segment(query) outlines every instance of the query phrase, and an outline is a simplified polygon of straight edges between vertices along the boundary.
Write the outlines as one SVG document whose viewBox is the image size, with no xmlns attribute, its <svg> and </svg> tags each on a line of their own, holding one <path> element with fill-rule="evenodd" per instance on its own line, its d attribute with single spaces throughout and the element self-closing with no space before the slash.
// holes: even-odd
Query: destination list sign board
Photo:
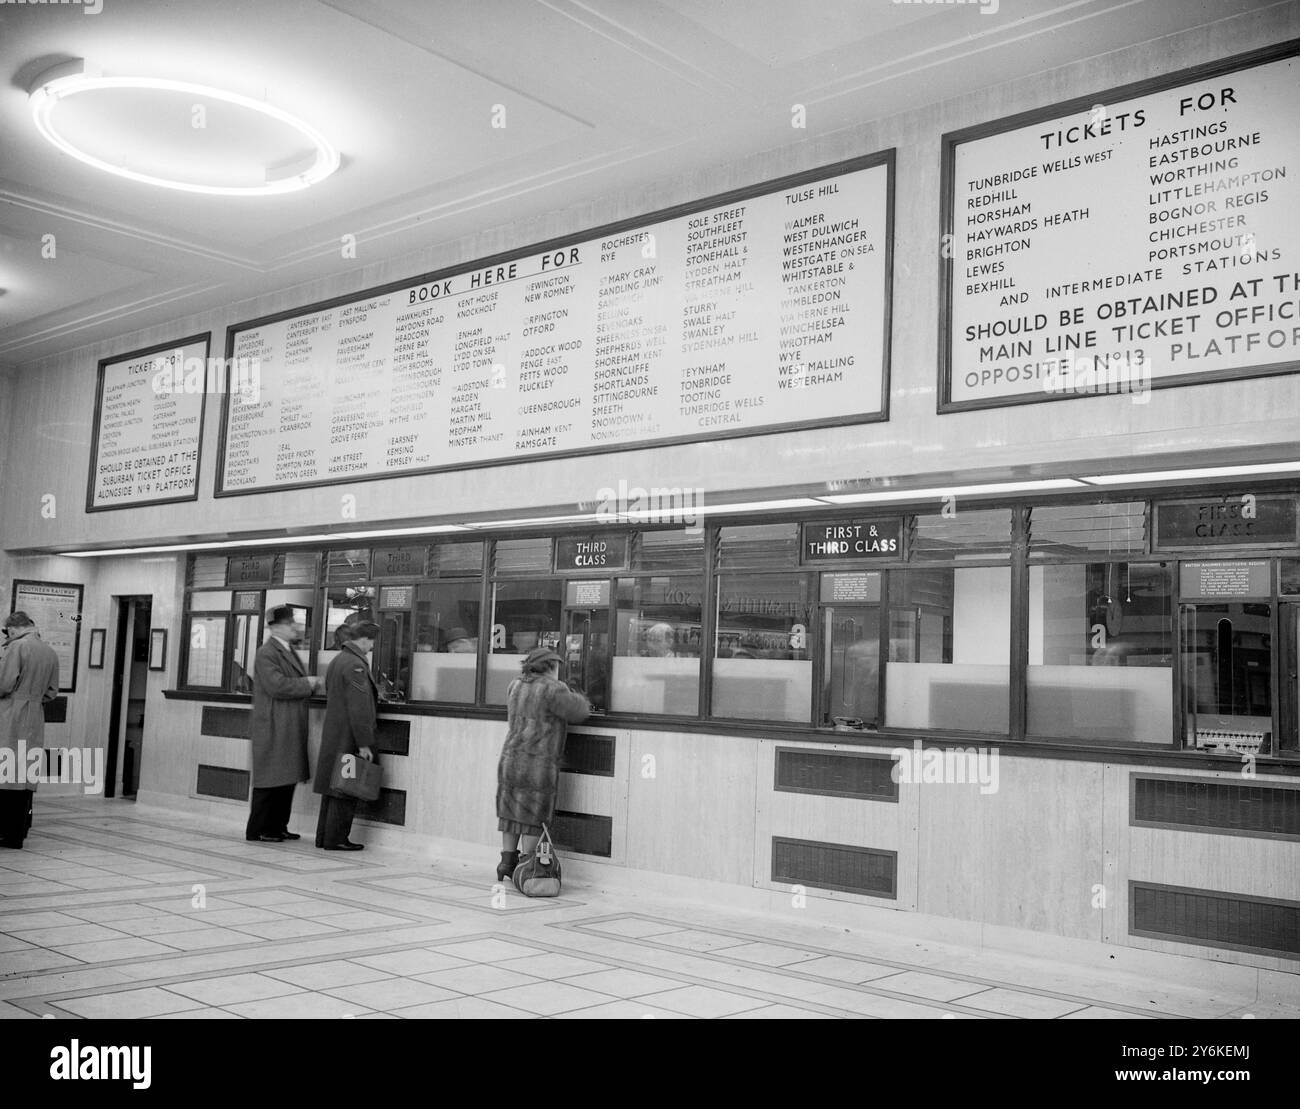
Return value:
<svg viewBox="0 0 1300 1109">
<path fill-rule="evenodd" d="M 784 427 L 856 422 L 883 417 L 886 392 L 892 151 L 810 179 L 807 175 L 693 213 L 371 294 L 293 316 L 232 327 L 226 353 L 240 365 L 256 367 L 259 389 L 227 396 L 218 495 L 369 478 L 687 439 L 747 434 Z"/>
<path fill-rule="evenodd" d="M 1300 346 L 1300 161 L 1300 130 L 1295 125 L 1300 71 L 1293 55 L 1259 64 L 1180 74 L 1174 86 L 1120 100 L 1099 96 L 1084 108 L 1078 102 L 1030 124 L 989 134 L 989 126 L 945 136 L 951 263 L 944 266 L 950 317 L 944 361 L 945 409 L 1107 392 L 1146 395 L 1149 387 L 1294 369 Z"/>
<path fill-rule="evenodd" d="M 87 503 L 87 511 L 91 511 L 197 499 L 200 448 L 210 336 L 206 335 L 99 363 L 97 402 Z"/>
</svg>

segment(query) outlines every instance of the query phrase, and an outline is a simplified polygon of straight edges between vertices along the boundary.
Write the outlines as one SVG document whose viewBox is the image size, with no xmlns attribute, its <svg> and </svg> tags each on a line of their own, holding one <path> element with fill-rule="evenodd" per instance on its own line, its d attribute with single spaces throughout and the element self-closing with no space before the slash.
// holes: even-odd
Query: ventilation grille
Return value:
<svg viewBox="0 0 1300 1109">
<path fill-rule="evenodd" d="M 409 754 L 410 721 L 385 718 L 377 721 L 375 729 L 375 751 L 382 753 L 404 756 Z"/>
<path fill-rule="evenodd" d="M 277 555 L 273 572 L 273 583 L 294 586 L 308 586 L 315 587 L 317 571 L 317 554 L 313 551 L 291 551 Z"/>
<path fill-rule="evenodd" d="M 361 583 L 367 581 L 369 577 L 370 551 L 367 549 L 332 550 L 326 554 L 326 580 L 331 583 Z"/>
<path fill-rule="evenodd" d="M 994 557 L 1010 557 L 1012 517 L 1010 510 L 973 510 L 958 507 L 951 516 L 936 514 L 915 517 L 911 545 L 911 558 L 915 560 L 986 559 Z"/>
<path fill-rule="evenodd" d="M 1300 957 L 1300 903 L 1273 900 L 1219 892 L 1131 882 L 1129 887 L 1130 901 L 1130 932 L 1134 935 L 1293 958 Z"/>
<path fill-rule="evenodd" d="M 355 816 L 365 820 L 399 826 L 406 824 L 406 791 L 381 787 L 379 798 L 374 801 L 359 801 L 355 811 Z"/>
<path fill-rule="evenodd" d="M 776 752 L 775 791 L 836 796 L 868 800 L 898 801 L 898 785 L 892 778 L 893 758 L 887 756 L 829 753 L 797 748 L 778 748 Z"/>
<path fill-rule="evenodd" d="M 245 739 L 249 739 L 251 714 L 250 710 L 218 706 L 203 706 L 200 730 L 202 735 Z"/>
<path fill-rule="evenodd" d="M 1197 831 L 1216 832 L 1272 838 L 1300 839 L 1300 787 L 1248 785 L 1233 781 L 1135 776 L 1131 824 L 1141 826 L 1179 827 Z"/>
<path fill-rule="evenodd" d="M 636 539 L 632 547 L 631 568 L 637 570 L 686 571 L 699 574 L 704 568 L 704 531 L 701 527 L 695 535 L 677 530 L 642 532 Z"/>
<path fill-rule="evenodd" d="M 496 568 L 499 573 L 506 573 L 530 571 L 550 571 L 552 567 L 553 550 L 552 539 L 545 537 L 535 537 L 523 539 L 499 541 L 496 545 Z"/>
<path fill-rule="evenodd" d="M 429 572 L 431 576 L 446 577 L 456 577 L 479 576 L 482 570 L 482 550 L 483 546 L 481 542 L 473 542 L 442 544 L 431 548 L 429 558 Z"/>
<path fill-rule="evenodd" d="M 572 773 L 612 777 L 614 773 L 615 753 L 615 743 L 613 738 L 569 731 L 560 762 L 560 769 Z"/>
<path fill-rule="evenodd" d="M 822 889 L 896 899 L 897 852 L 779 837 L 772 837 L 772 880 L 779 883 L 803 885 Z"/>
<path fill-rule="evenodd" d="M 245 770 L 199 764 L 197 771 L 197 778 L 195 791 L 197 795 L 244 801 L 248 800 L 249 794 L 250 772 Z"/>
<path fill-rule="evenodd" d="M 608 858 L 612 855 L 612 817 L 562 811 L 557 810 L 547 826 L 558 850 Z"/>
<path fill-rule="evenodd" d="M 204 555 L 196 555 L 190 557 L 187 580 L 188 587 L 192 589 L 225 589 L 227 585 L 227 560 L 226 556 Z"/>
<path fill-rule="evenodd" d="M 798 565 L 799 547 L 799 526 L 796 522 L 745 526 L 723 527 L 720 532 L 717 556 L 717 564 L 720 569 L 749 568 L 793 568 Z"/>
<path fill-rule="evenodd" d="M 1029 526 L 1031 556 L 1071 556 L 1087 554 L 1140 554 L 1146 551 L 1147 525 L 1145 502 L 1037 507 L 1032 509 Z"/>
</svg>

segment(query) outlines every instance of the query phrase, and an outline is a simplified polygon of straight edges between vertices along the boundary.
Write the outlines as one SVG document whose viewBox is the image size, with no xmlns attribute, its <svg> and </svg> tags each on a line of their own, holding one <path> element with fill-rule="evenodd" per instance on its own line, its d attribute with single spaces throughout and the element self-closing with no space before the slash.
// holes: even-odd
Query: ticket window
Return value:
<svg viewBox="0 0 1300 1109">
<path fill-rule="evenodd" d="M 1279 754 L 1300 755 L 1300 599 L 1282 601 L 1279 605 L 1280 646 L 1279 673 Z"/>
<path fill-rule="evenodd" d="M 379 617 L 380 631 L 373 650 L 373 669 L 381 698 L 390 701 L 404 701 L 408 699 L 411 680 L 411 652 L 410 635 L 411 617 L 409 611 L 381 611 Z"/>
<path fill-rule="evenodd" d="M 1182 605 L 1182 646 L 1187 747 L 1252 754 L 1272 752 L 1273 716 L 1272 678 L 1273 670 L 1273 604 L 1262 602 L 1200 602 Z"/>
<path fill-rule="evenodd" d="M 608 580 L 596 581 L 570 581 L 566 582 L 563 643 L 559 653 L 565 658 L 561 677 L 587 694 L 595 710 L 603 712 L 608 706 L 610 658 L 609 611 L 611 584 Z"/>
<path fill-rule="evenodd" d="M 881 667 L 880 662 L 880 606 L 836 606 L 824 609 L 822 619 L 825 661 L 823 723 L 852 728 L 877 728 L 879 723 Z"/>
<path fill-rule="evenodd" d="M 487 658 L 486 701 L 490 704 L 504 704 L 510 683 L 521 674 L 521 658 L 540 645 L 560 652 L 563 633 L 563 582 L 551 577 L 543 579 L 512 579 L 498 581 L 493 585 L 490 652 Z"/>
</svg>

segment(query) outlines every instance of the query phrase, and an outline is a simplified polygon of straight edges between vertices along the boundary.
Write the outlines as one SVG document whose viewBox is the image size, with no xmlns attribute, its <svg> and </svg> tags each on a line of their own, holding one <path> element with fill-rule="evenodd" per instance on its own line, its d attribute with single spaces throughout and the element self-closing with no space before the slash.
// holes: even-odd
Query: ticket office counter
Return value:
<svg viewBox="0 0 1300 1109">
<path fill-rule="evenodd" d="M 386 547 L 191 556 L 187 567 L 180 696 L 248 695 L 266 607 L 293 604 L 307 630 L 298 652 L 311 671 L 323 675 L 358 620 L 380 624 L 372 667 L 388 713 L 499 715 L 523 655 L 540 644 L 563 655 L 565 679 L 584 689 L 608 726 L 695 730 L 742 729 L 875 743 L 897 736 L 966 737 L 1049 750 L 1053 745 L 1254 756 L 1270 762 L 1300 758 L 1300 701 L 1296 681 L 1300 636 L 1300 551 L 1295 538 L 1296 494 L 1262 493 L 1261 508 L 1287 508 L 1263 537 L 1227 535 L 1198 548 L 1180 528 L 1184 517 L 1257 495 L 1233 492 L 1195 502 L 1122 500 L 966 508 L 961 513 L 750 521 L 691 529 L 617 530 Z M 882 556 L 863 556 L 819 537 L 870 530 L 895 536 Z"/>
<path fill-rule="evenodd" d="M 571 534 L 433 544 L 416 548 L 275 553 L 262 589 L 222 589 L 241 556 L 194 555 L 188 568 L 188 643 L 196 626 L 224 629 L 184 659 L 182 673 L 228 675 L 227 688 L 172 692 L 209 765 L 247 766 L 239 740 L 206 736 L 213 708 L 247 712 L 235 681 L 249 668 L 265 605 L 301 602 L 309 634 L 300 649 L 306 665 L 323 674 L 352 621 L 374 618 L 383 629 L 373 657 L 391 743 L 387 797 L 365 814 L 378 836 L 493 844 L 495 763 L 504 733 L 504 692 L 528 649 L 549 644 L 602 711 L 572 731 L 561 781 L 557 837 L 568 852 L 605 864 L 772 891 L 775 906 L 795 885 L 814 898 L 893 910 L 1289 969 L 1300 954 L 1285 922 L 1300 909 L 1300 763 L 1297 752 L 1300 545 L 1273 542 L 1158 549 L 1158 506 L 1143 500 L 966 508 L 959 516 L 901 512 L 896 557 L 828 562 L 807 557 L 811 520 L 761 521 L 579 537 L 614 549 L 616 566 L 573 568 L 558 560 Z M 1208 920 L 1195 935 L 1178 934 L 1186 919 Z M 400 580 L 384 576 L 397 560 L 409 574 Z M 928 778 L 935 751 L 948 760 Z M 1112 892 L 1094 907 L 1097 884 Z"/>
</svg>

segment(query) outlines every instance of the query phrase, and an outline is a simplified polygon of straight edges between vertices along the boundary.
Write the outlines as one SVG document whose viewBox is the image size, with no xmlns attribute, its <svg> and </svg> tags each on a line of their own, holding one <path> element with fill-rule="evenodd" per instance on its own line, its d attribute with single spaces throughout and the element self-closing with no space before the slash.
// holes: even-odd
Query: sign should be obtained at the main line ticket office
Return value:
<svg viewBox="0 0 1300 1109">
<path fill-rule="evenodd" d="M 1151 388 L 1295 371 L 1300 357 L 1300 192 L 1300 41 L 1281 45 L 944 137 L 944 205 L 949 258 L 941 263 L 941 411 L 1102 393 L 1142 393 Z"/>
<path fill-rule="evenodd" d="M 257 368 L 258 392 L 225 397 L 217 496 L 644 446 L 885 419 L 887 414 L 893 150 L 525 250 L 228 329 L 226 356 L 234 364 Z"/>
<path fill-rule="evenodd" d="M 86 509 L 96 511 L 197 499 L 200 455 L 210 340 L 210 333 L 99 361 L 98 379 Z"/>
</svg>

